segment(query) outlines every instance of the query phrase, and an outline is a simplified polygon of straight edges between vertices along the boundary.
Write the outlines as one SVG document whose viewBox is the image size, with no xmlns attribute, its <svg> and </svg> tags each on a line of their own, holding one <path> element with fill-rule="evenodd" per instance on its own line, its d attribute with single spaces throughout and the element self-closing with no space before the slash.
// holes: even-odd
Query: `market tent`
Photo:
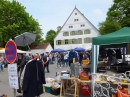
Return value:
<svg viewBox="0 0 130 97">
<path fill-rule="evenodd" d="M 56 53 L 54 52 L 65 52 L 67 51 L 59 48 L 57 49 L 55 49 L 50 52 Z"/>
<path fill-rule="evenodd" d="M 119 46 L 119 45 L 123 47 L 123 46 L 126 47 L 123 45 L 127 45 L 125 44 L 130 43 L 130 27 L 125 27 L 112 33 L 96 37 L 92 38 L 92 69 L 91 67 L 93 76 L 92 79 L 93 77 L 92 82 L 93 87 L 92 85 L 92 91 L 93 91 L 92 95 L 94 95 L 94 86 L 93 84 L 95 83 L 95 79 L 93 78 L 95 78 L 95 74 L 97 69 L 98 55 L 98 49 L 99 45 L 108 46 L 108 45 L 113 47 L 115 46 Z"/>
<path fill-rule="evenodd" d="M 81 52 L 79 51 L 85 51 L 85 49 L 80 47 L 78 47 L 73 50 Z"/>
<path fill-rule="evenodd" d="M 32 53 L 28 51 L 24 51 L 17 49 L 17 53 Z M 5 53 L 5 48 L 0 48 L 0 53 Z"/>
<path fill-rule="evenodd" d="M 91 50 L 92 46 L 88 46 L 84 49 L 88 50 Z"/>
<path fill-rule="evenodd" d="M 94 37 L 92 40 L 93 45 L 109 45 L 114 44 L 129 43 L 130 41 L 130 27 L 125 27 L 112 33 L 103 35 L 98 37 Z"/>
<path fill-rule="evenodd" d="M 125 27 L 123 28 L 118 30 L 112 33 L 106 34 L 101 36 L 95 37 L 92 39 L 93 48 L 92 51 L 93 49 L 92 60 L 93 58 L 92 63 L 92 71 L 96 72 L 96 66 L 98 57 L 97 53 L 98 55 L 98 51 L 97 50 L 99 46 L 100 45 L 108 47 L 118 47 L 118 46 L 122 47 L 126 47 L 127 43 L 130 43 L 130 27 Z"/>
</svg>

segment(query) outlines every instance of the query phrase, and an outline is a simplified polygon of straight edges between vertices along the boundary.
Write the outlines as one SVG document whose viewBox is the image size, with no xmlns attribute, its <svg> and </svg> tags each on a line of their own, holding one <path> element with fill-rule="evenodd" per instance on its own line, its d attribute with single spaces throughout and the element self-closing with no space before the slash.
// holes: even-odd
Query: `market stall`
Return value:
<svg viewBox="0 0 130 97">
<path fill-rule="evenodd" d="M 29 51 L 25 51 L 17 49 L 17 53 L 32 53 Z M 5 53 L 5 48 L 0 48 L 0 53 Z"/>
<path fill-rule="evenodd" d="M 94 76 L 96 73 L 97 68 L 98 56 L 98 49 L 99 45 L 111 47 L 127 47 L 127 43 L 130 43 L 130 27 L 125 27 L 121 29 L 112 33 L 104 35 L 98 37 L 94 37 L 92 40 L 92 75 L 93 73 L 92 79 L 93 77 L 92 82 L 92 84 L 95 84 L 95 76 Z M 94 96 L 94 86 L 92 86 L 92 89 L 93 93 L 92 93 Z"/>
</svg>

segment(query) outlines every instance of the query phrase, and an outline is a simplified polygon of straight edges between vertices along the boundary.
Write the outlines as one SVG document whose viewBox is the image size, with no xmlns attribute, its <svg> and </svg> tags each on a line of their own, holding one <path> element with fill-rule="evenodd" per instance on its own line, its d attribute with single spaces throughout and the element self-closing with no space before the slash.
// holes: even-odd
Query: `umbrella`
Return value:
<svg viewBox="0 0 130 97">
<path fill-rule="evenodd" d="M 80 47 L 73 49 L 76 51 L 85 51 L 85 49 Z"/>
<path fill-rule="evenodd" d="M 22 34 L 15 37 L 15 42 L 17 46 L 28 46 L 28 44 L 30 44 L 35 41 L 36 35 L 37 34 L 28 33 L 30 32 L 26 32 Z"/>
<path fill-rule="evenodd" d="M 57 49 L 55 49 L 50 52 L 65 52 L 67 51 L 59 48 Z"/>
</svg>

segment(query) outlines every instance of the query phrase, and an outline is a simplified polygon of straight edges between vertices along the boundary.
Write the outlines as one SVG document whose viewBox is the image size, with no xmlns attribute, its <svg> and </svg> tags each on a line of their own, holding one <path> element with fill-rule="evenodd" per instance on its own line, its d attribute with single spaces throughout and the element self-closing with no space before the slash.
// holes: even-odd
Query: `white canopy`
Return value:
<svg viewBox="0 0 130 97">
<path fill-rule="evenodd" d="M 88 45 L 84 48 L 87 50 L 91 50 L 92 46 L 92 43 L 91 43 L 87 44 Z"/>
<path fill-rule="evenodd" d="M 24 51 L 17 49 L 17 53 L 32 53 L 29 51 Z M 5 52 L 4 48 L 3 50 L 0 50 L 0 53 L 5 53 Z"/>
</svg>

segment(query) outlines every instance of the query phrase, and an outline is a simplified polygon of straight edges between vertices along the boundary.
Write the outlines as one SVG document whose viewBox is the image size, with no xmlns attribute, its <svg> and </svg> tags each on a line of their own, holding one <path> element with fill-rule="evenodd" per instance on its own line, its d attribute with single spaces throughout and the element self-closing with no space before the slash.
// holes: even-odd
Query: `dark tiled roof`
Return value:
<svg viewBox="0 0 130 97">
<path fill-rule="evenodd" d="M 30 49 L 46 49 L 47 47 L 50 43 L 44 43 L 42 44 L 32 44 L 30 47 Z"/>
</svg>

